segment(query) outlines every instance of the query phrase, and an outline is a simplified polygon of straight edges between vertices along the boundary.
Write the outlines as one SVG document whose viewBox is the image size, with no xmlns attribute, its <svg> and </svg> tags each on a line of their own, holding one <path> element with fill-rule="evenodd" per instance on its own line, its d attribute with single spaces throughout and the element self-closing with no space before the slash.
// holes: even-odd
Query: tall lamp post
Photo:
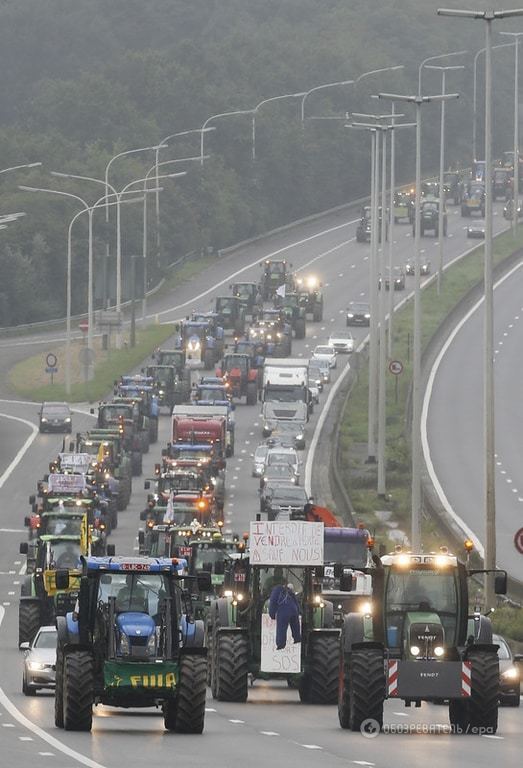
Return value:
<svg viewBox="0 0 523 768">
<path fill-rule="evenodd" d="M 485 79 L 485 222 L 484 265 L 485 305 L 484 372 L 484 421 L 485 443 L 484 470 L 485 494 L 485 540 L 484 563 L 486 569 L 496 569 L 496 546 L 495 469 L 495 422 L 494 389 L 493 320 L 492 206 L 492 21 L 523 15 L 523 8 L 505 11 L 477 10 L 437 9 L 438 15 L 485 21 L 485 31 L 486 70 Z M 494 607 L 495 601 L 493 574 L 485 574 L 485 599 L 487 608 Z"/>
<path fill-rule="evenodd" d="M 437 278 L 437 293 L 440 294 L 443 272 L 444 244 L 444 236 L 443 209 L 445 201 L 443 191 L 444 165 L 445 163 L 445 111 L 446 103 L 444 99 L 441 103 L 440 122 L 440 148 L 439 171 L 439 194 L 440 202 L 438 214 L 439 260 Z M 449 66 L 427 65 L 426 68 L 441 72 L 442 79 L 441 84 L 441 93 L 446 94 L 446 75 L 447 71 L 463 70 L 465 66 L 461 65 Z"/>
<path fill-rule="evenodd" d="M 477 152 L 477 64 L 480 56 L 486 52 L 486 48 L 481 48 L 476 53 L 474 57 L 473 70 L 473 114 L 472 137 L 472 159 L 474 160 L 478 159 Z M 491 47 L 491 51 L 503 48 L 512 47 L 513 43 L 503 43 Z"/>
<path fill-rule="evenodd" d="M 256 161 L 256 117 L 259 109 L 265 104 L 285 99 L 305 97 L 305 92 L 300 92 L 298 93 L 291 93 L 268 98 L 260 102 L 252 111 L 252 160 Z"/>
<path fill-rule="evenodd" d="M 418 95 L 421 95 L 422 89 L 422 72 L 424 68 L 431 68 L 426 66 L 430 62 L 438 60 L 443 58 L 447 58 L 457 56 L 464 55 L 468 52 L 465 50 L 460 51 L 455 51 L 431 56 L 424 59 L 420 64 L 418 68 Z"/>
<path fill-rule="evenodd" d="M 415 194 L 415 274 L 414 307 L 413 356 L 412 398 L 412 442 L 411 446 L 412 460 L 411 527 L 411 545 L 414 551 L 419 551 L 421 544 L 420 518 L 421 514 L 421 435 L 420 428 L 421 406 L 421 301 L 420 278 L 420 202 L 421 180 L 421 109 L 423 105 L 450 99 L 457 98 L 459 94 L 441 94 L 433 96 L 407 95 L 380 93 L 379 98 L 395 101 L 401 101 L 414 104 L 416 108 L 416 171 Z"/>
<path fill-rule="evenodd" d="M 200 130 L 200 158 L 202 167 L 204 163 L 204 136 L 208 129 L 209 122 L 219 119 L 231 116 L 252 114 L 254 110 L 250 109 L 248 110 L 238 110 L 225 112 L 210 116 L 203 124 Z"/>
<path fill-rule="evenodd" d="M 23 164 L 7 168 L 0 170 L 0 175 L 10 172 L 16 171 L 22 169 L 28 169 L 36 167 L 41 167 L 42 163 L 40 162 L 35 162 L 33 163 Z"/>
<path fill-rule="evenodd" d="M 519 184 L 519 39 L 523 34 L 523 32 L 500 32 L 501 35 L 510 36 L 514 38 L 514 160 L 513 164 L 514 168 L 513 183 L 513 229 L 514 235 L 516 235 L 518 222 Z"/>
</svg>

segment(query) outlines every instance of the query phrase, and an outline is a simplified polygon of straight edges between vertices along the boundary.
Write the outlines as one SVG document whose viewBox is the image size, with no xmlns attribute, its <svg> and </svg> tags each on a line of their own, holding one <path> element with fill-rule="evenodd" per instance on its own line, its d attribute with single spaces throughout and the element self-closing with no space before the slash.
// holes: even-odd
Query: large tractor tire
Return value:
<svg viewBox="0 0 523 768">
<path fill-rule="evenodd" d="M 158 440 L 158 417 L 151 417 L 149 420 L 149 440 L 150 444 L 155 444 Z"/>
<path fill-rule="evenodd" d="M 40 605 L 36 602 L 31 602 L 21 601 L 19 605 L 19 631 L 18 644 L 25 642 L 32 642 L 41 624 L 40 617 Z"/>
<path fill-rule="evenodd" d="M 133 451 L 131 460 L 132 472 L 133 476 L 142 475 L 142 455 L 141 451 Z"/>
<path fill-rule="evenodd" d="M 201 734 L 204 727 L 206 691 L 206 678 L 207 672 L 206 657 L 202 655 L 188 655 L 183 657 L 180 665 L 179 686 L 176 705 L 177 711 L 175 725 L 175 730 L 179 733 L 186 733 Z"/>
<path fill-rule="evenodd" d="M 468 654 L 468 660 L 472 662 L 471 691 L 469 706 L 470 725 L 473 733 L 478 729 L 487 729 L 489 734 L 496 733 L 498 722 L 499 676 L 499 663 L 497 653 L 472 647 Z"/>
<path fill-rule="evenodd" d="M 323 320 L 323 305 L 322 303 L 318 303 L 314 305 L 313 310 L 313 321 L 315 322 L 319 322 Z"/>
<path fill-rule="evenodd" d="M 142 454 L 148 453 L 150 444 L 149 435 L 149 431 L 147 427 L 147 430 L 142 430 L 140 433 L 140 447 Z"/>
<path fill-rule="evenodd" d="M 246 405 L 257 405 L 257 399 L 258 391 L 256 382 L 252 381 L 247 383 L 246 400 Z"/>
<path fill-rule="evenodd" d="M 213 697 L 219 701 L 238 702 L 246 702 L 248 693 L 248 647 L 247 638 L 241 633 L 228 633 L 220 632 L 215 638 L 214 658 L 215 662 L 213 685 Z"/>
<path fill-rule="evenodd" d="M 295 339 L 301 339 L 305 338 L 306 332 L 306 322 L 304 318 L 299 318 L 295 323 Z"/>
<path fill-rule="evenodd" d="M 312 635 L 309 650 L 309 669 L 306 676 L 307 680 L 304 691 L 307 703 L 316 704 L 335 704 L 338 699 L 339 665 L 340 644 L 338 635 L 319 635 Z"/>
<path fill-rule="evenodd" d="M 63 674 L 64 658 L 62 650 L 57 649 L 55 680 L 55 695 L 54 710 L 55 726 L 58 728 L 64 728 L 63 701 Z"/>
<path fill-rule="evenodd" d="M 116 502 L 118 511 L 122 511 L 125 510 L 128 503 L 128 492 L 121 480 Z"/>
<path fill-rule="evenodd" d="M 353 731 L 360 731 L 362 723 L 369 719 L 375 720 L 380 730 L 383 724 L 383 707 L 385 695 L 385 680 L 383 651 L 375 648 L 360 650 L 352 650 L 349 659 L 349 678 L 348 682 L 349 690 L 349 728 Z"/>
<path fill-rule="evenodd" d="M 177 700 L 170 700 L 164 704 L 163 712 L 164 718 L 164 726 L 166 730 L 171 731 L 176 731 L 177 713 Z"/>
<path fill-rule="evenodd" d="M 338 714 L 340 726 L 344 729 L 349 729 L 350 725 L 350 696 L 349 673 L 349 665 L 347 661 L 342 658 L 340 660 L 339 676 L 338 699 Z"/>
<path fill-rule="evenodd" d="M 63 682 L 63 717 L 65 730 L 76 731 L 91 731 L 92 725 L 92 710 L 94 695 L 93 659 L 87 651 L 78 651 L 66 655 L 64 659 Z"/>
</svg>

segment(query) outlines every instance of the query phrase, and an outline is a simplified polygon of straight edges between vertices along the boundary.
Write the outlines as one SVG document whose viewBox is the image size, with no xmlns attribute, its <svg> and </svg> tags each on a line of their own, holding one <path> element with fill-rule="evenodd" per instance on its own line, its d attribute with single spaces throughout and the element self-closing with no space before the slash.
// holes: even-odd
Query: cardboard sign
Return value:
<svg viewBox="0 0 523 768">
<path fill-rule="evenodd" d="M 261 672 L 289 674 L 297 674 L 301 672 L 301 643 L 294 643 L 290 628 L 287 631 L 287 640 L 285 648 L 281 650 L 276 650 L 276 620 L 272 620 L 268 614 L 263 613 L 261 617 L 262 621 L 261 626 Z"/>
<path fill-rule="evenodd" d="M 251 564 L 258 565 L 283 565 L 308 566 L 323 565 L 324 551 L 324 544 L 323 523 L 299 521 L 272 522 L 266 521 L 250 522 L 250 538 L 249 543 Z"/>
<path fill-rule="evenodd" d="M 59 493 L 76 494 L 82 492 L 86 486 L 85 476 L 81 474 L 75 474 L 69 475 L 57 473 L 53 473 L 49 475 L 48 482 L 48 491 L 51 493 Z"/>
<path fill-rule="evenodd" d="M 80 473 L 86 473 L 93 459 L 91 455 L 87 453 L 59 453 L 61 468 L 74 471 Z"/>
</svg>

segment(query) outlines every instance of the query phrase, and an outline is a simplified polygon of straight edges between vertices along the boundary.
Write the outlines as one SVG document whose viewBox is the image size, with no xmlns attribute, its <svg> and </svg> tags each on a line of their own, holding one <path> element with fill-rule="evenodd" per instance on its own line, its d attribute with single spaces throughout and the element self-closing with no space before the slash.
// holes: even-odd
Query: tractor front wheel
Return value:
<svg viewBox="0 0 523 768">
<path fill-rule="evenodd" d="M 19 637 L 18 641 L 19 645 L 24 642 L 32 642 L 40 626 L 40 605 L 36 602 L 31 602 L 21 601 L 19 605 Z"/>
<path fill-rule="evenodd" d="M 93 659 L 87 651 L 76 651 L 65 656 L 63 676 L 63 709 L 64 729 L 74 731 L 91 731 L 92 725 L 92 710 L 94 695 Z"/>
<path fill-rule="evenodd" d="M 495 735 L 498 723 L 499 677 L 499 663 L 497 653 L 483 650 L 476 650 L 472 647 L 468 654 L 468 659 L 472 662 L 471 691 L 469 702 L 470 725 L 473 733 L 478 729 L 487 729 L 486 732 Z"/>
<path fill-rule="evenodd" d="M 205 656 L 195 655 L 187 655 L 182 657 L 180 667 L 178 696 L 176 702 L 175 729 L 178 733 L 188 733 L 199 734 L 203 733 L 205 714 L 206 686 L 207 669 Z M 168 729 L 167 717 L 165 717 L 165 724 Z"/>
<path fill-rule="evenodd" d="M 313 704 L 335 704 L 338 698 L 339 658 L 340 652 L 339 637 L 332 635 L 319 635 L 312 635 L 309 651 L 309 670 L 307 674 L 308 678 L 306 697 L 307 702 Z"/>
<path fill-rule="evenodd" d="M 228 633 L 220 632 L 215 638 L 214 656 L 215 664 L 213 679 L 213 697 L 220 701 L 237 702 L 243 702 L 247 700 L 248 690 L 248 649 L 247 638 L 239 633 Z"/>
<path fill-rule="evenodd" d="M 365 650 L 352 651 L 349 660 L 349 728 L 353 731 L 360 731 L 362 723 L 366 720 L 373 719 L 381 730 L 383 722 L 383 707 L 385 695 L 385 683 L 383 651 L 373 648 Z"/>
</svg>

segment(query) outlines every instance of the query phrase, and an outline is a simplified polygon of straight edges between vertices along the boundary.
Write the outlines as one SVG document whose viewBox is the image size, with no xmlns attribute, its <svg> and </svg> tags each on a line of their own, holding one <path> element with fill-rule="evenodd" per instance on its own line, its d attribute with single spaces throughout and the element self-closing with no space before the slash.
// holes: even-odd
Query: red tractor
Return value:
<svg viewBox="0 0 523 768">
<path fill-rule="evenodd" d="M 246 405 L 255 405 L 257 401 L 258 387 L 258 370 L 251 366 L 251 359 L 248 354 L 236 353 L 229 353 L 224 356 L 221 367 L 216 371 L 217 376 L 222 376 L 229 385 L 229 390 L 232 394 L 232 397 L 240 398 L 246 396 Z"/>
</svg>

